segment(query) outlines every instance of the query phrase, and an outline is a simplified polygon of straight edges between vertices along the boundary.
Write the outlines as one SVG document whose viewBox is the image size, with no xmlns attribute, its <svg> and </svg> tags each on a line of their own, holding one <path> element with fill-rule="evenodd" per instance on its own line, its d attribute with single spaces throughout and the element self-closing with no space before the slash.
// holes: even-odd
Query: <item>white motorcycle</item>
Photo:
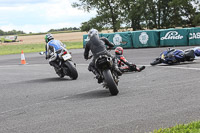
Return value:
<svg viewBox="0 0 200 133">
<path fill-rule="evenodd" d="M 70 52 L 65 48 L 57 52 L 55 53 L 57 54 L 52 55 L 49 60 L 50 62 L 52 59 L 56 59 L 53 61 L 60 67 L 58 68 L 54 67 L 55 70 L 57 74 L 60 78 L 63 78 L 64 76 L 68 76 L 72 79 L 74 80 L 78 78 L 78 73 L 76 69 L 76 64 L 72 61 L 72 57 Z M 41 55 L 45 54 L 43 53 L 45 52 L 40 52 Z M 56 56 L 58 57 L 55 57 Z"/>
</svg>

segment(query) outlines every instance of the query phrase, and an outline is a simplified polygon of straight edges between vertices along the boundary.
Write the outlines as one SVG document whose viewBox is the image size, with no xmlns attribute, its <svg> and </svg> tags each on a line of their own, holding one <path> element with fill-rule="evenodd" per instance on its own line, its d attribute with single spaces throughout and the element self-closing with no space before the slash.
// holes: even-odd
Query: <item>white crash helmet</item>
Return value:
<svg viewBox="0 0 200 133">
<path fill-rule="evenodd" d="M 51 33 L 47 34 L 45 36 L 45 42 L 48 43 L 49 41 L 54 39 L 54 38 Z"/>
<path fill-rule="evenodd" d="M 99 35 L 98 30 L 92 28 L 88 33 L 88 38 L 90 39 L 92 36 L 97 35 L 99 38 Z"/>
</svg>

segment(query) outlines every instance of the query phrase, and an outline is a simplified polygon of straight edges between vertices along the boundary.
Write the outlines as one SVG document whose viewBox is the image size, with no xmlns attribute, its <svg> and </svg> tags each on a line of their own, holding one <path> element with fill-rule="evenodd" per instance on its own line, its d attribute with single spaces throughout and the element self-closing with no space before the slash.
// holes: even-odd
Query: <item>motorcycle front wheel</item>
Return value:
<svg viewBox="0 0 200 133">
<path fill-rule="evenodd" d="M 118 91 L 117 85 L 114 80 L 112 76 L 112 74 L 110 70 L 108 69 L 106 70 L 104 70 L 103 73 L 104 79 L 107 86 L 108 87 L 111 94 L 112 95 L 117 95 L 119 93 L 119 89 Z"/>
</svg>

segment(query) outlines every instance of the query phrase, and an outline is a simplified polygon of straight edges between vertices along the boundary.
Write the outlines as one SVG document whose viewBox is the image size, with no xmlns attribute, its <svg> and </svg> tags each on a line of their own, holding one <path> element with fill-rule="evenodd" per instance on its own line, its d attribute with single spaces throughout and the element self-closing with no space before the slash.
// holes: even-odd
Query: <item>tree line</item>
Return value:
<svg viewBox="0 0 200 133">
<path fill-rule="evenodd" d="M 75 8 L 83 9 L 88 12 L 93 11 L 91 10 L 96 10 L 97 14 L 95 17 L 86 22 L 83 22 L 80 28 L 83 31 L 87 31 L 92 28 L 95 28 L 101 31 L 102 29 L 107 28 L 112 28 L 113 32 L 117 32 L 121 27 L 132 28 L 133 30 L 152 29 L 160 29 L 180 27 L 191 27 L 200 26 L 200 0 L 100 0 L 79 0 L 79 2 L 75 2 L 71 5 Z"/>
<path fill-rule="evenodd" d="M 8 35 L 12 35 L 25 34 L 25 32 L 21 31 L 12 30 L 7 32 L 4 32 L 4 31 L 0 29 L 0 36 Z"/>
<path fill-rule="evenodd" d="M 18 30 L 20 31 L 14 30 L 13 30 L 5 32 L 4 31 L 0 29 L 0 36 L 13 35 L 26 34 L 25 32 Z M 51 29 L 47 32 L 51 32 L 64 31 L 76 31 L 81 29 L 79 28 L 74 27 L 71 27 L 67 28 L 55 29 Z M 29 32 L 29 34 L 34 34 L 31 32 Z"/>
<path fill-rule="evenodd" d="M 50 29 L 48 32 L 63 31 L 67 31 L 80 30 L 80 28 L 74 27 L 70 27 L 68 28 L 55 29 Z"/>
</svg>

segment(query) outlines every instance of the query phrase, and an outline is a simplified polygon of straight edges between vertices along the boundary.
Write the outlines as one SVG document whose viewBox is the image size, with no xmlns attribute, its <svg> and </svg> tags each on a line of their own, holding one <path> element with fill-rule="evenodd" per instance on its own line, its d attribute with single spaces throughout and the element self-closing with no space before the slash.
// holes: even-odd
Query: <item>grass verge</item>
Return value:
<svg viewBox="0 0 200 133">
<path fill-rule="evenodd" d="M 200 133 L 200 121 L 195 121 L 197 122 L 192 122 L 188 124 L 182 124 L 174 126 L 174 127 L 162 129 L 163 128 L 156 130 L 154 130 L 153 133 Z"/>
<path fill-rule="evenodd" d="M 21 53 L 22 49 L 24 53 L 29 53 L 36 52 L 45 51 L 45 44 L 25 44 L 21 45 L 0 45 L 0 55 L 15 54 Z M 64 42 L 62 43 L 66 44 L 66 48 L 68 49 L 72 49 L 83 48 L 83 46 L 82 42 Z"/>
</svg>

